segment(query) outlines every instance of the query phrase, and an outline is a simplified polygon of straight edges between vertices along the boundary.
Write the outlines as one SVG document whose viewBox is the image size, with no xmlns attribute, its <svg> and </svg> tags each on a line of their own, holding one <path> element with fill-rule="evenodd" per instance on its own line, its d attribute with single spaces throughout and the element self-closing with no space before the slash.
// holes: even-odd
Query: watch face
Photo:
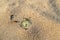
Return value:
<svg viewBox="0 0 60 40">
<path fill-rule="evenodd" d="M 0 0 L 0 40 L 60 40 L 60 0 Z"/>
</svg>

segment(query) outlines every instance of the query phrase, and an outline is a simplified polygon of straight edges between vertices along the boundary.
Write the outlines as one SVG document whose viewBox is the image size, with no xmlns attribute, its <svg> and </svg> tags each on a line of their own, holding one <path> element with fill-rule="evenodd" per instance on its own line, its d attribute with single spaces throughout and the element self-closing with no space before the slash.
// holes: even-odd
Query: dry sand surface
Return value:
<svg viewBox="0 0 60 40">
<path fill-rule="evenodd" d="M 0 0 L 0 40 L 60 40 L 60 0 Z M 23 27 L 22 29 L 21 23 L 23 19 L 24 21 L 24 18 L 26 18 L 30 20 L 31 22 L 31 23 L 27 29 L 26 31 Z"/>
</svg>

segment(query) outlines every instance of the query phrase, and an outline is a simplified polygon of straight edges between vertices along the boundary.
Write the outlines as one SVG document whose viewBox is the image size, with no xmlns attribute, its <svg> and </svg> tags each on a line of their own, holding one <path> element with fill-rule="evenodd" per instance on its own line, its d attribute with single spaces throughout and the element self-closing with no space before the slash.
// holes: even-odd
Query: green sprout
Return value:
<svg viewBox="0 0 60 40">
<path fill-rule="evenodd" d="M 29 19 L 25 18 L 21 23 L 21 26 L 26 29 L 31 25 L 31 21 Z"/>
</svg>

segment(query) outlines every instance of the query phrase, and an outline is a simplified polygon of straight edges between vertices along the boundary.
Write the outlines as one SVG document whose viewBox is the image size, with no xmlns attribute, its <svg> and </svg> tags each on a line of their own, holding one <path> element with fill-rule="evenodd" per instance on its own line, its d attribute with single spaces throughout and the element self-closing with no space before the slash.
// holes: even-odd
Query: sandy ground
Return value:
<svg viewBox="0 0 60 40">
<path fill-rule="evenodd" d="M 60 0 L 0 0 L 0 40 L 60 40 L 60 7 L 59 9 L 60 5 Z M 24 18 L 29 18 L 27 19 L 31 20 L 32 24 L 29 26 L 27 30 L 26 30 L 20 26 L 22 21 Z M 12 16 L 11 15 L 13 15 L 13 19 Z"/>
</svg>

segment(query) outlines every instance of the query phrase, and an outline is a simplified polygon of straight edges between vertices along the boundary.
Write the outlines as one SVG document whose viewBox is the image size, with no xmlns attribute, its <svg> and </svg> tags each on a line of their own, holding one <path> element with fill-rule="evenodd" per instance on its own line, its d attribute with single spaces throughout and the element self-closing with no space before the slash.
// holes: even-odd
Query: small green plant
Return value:
<svg viewBox="0 0 60 40">
<path fill-rule="evenodd" d="M 22 26 L 25 30 L 26 29 L 31 25 L 31 21 L 29 19 L 25 18 L 21 23 L 21 28 Z"/>
</svg>

